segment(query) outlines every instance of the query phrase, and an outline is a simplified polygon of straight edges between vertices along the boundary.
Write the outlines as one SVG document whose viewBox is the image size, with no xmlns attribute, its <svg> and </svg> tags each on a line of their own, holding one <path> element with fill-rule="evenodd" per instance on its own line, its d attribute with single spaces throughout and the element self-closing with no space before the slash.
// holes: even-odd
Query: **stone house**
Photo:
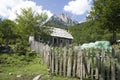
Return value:
<svg viewBox="0 0 120 80">
<path fill-rule="evenodd" d="M 60 46 L 58 45 L 63 45 L 64 46 L 68 44 L 71 44 L 73 40 L 73 36 L 68 32 L 66 32 L 68 31 L 63 29 L 57 28 L 53 28 L 52 31 L 53 32 L 49 35 L 51 35 L 50 40 L 50 44 L 52 44 L 56 46 L 56 45 Z"/>
<path fill-rule="evenodd" d="M 73 41 L 73 36 L 68 32 L 66 32 L 68 31 L 63 29 L 57 28 L 49 28 L 52 30 L 50 36 L 47 41 L 47 44 L 55 46 L 60 46 L 60 45 L 64 46 L 68 44 L 71 44 Z M 41 39 L 43 38 L 37 38 L 36 40 L 43 43 L 45 42 Z M 34 38 L 32 37 L 30 37 L 29 40 Z"/>
</svg>

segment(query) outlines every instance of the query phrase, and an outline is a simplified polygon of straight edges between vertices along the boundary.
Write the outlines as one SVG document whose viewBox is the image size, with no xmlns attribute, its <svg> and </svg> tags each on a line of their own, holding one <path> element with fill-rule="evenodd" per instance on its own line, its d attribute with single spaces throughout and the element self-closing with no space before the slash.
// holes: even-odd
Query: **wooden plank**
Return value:
<svg viewBox="0 0 120 80">
<path fill-rule="evenodd" d="M 73 58 L 74 56 L 73 60 L 74 58 L 73 63 L 73 77 L 77 76 L 76 75 L 76 61 L 77 57 L 76 52 L 78 51 L 74 51 L 73 55 L 74 53 Z"/>
<path fill-rule="evenodd" d="M 63 75 L 66 76 L 66 65 L 67 67 L 66 63 L 67 65 L 66 61 L 67 57 L 66 56 L 67 52 L 66 47 L 64 47 L 64 51 L 63 58 Z"/>
<path fill-rule="evenodd" d="M 96 56 L 96 64 L 95 75 L 95 79 L 99 79 L 99 53 L 97 49 Z"/>
<path fill-rule="evenodd" d="M 93 73 L 94 71 L 94 49 L 92 49 L 92 53 L 91 60 L 92 58 L 91 67 L 91 79 L 93 80 L 94 78 L 93 79 L 94 75 Z"/>
<path fill-rule="evenodd" d="M 112 49 L 112 53 L 111 60 L 111 80 L 115 80 L 115 60 L 114 62 L 115 53 L 114 49 Z"/>
<path fill-rule="evenodd" d="M 58 75 L 58 49 L 56 47 L 55 56 L 55 74 Z"/>
<path fill-rule="evenodd" d="M 43 48 L 43 55 L 42 53 L 43 62 L 45 62 L 45 58 L 44 60 L 45 56 L 45 45 Z"/>
<path fill-rule="evenodd" d="M 38 43 L 38 52 L 40 55 L 40 43 Z"/>
<path fill-rule="evenodd" d="M 60 61 L 59 59 L 60 62 L 59 73 L 60 76 L 62 76 L 62 69 L 63 63 L 62 65 L 63 61 L 63 58 L 62 47 L 60 47 L 60 53 L 59 57 Z"/>
<path fill-rule="evenodd" d="M 52 49 L 52 74 L 54 74 L 54 49 Z"/>
<path fill-rule="evenodd" d="M 72 64 L 72 50 L 73 49 L 69 48 L 68 57 L 68 64 L 67 73 L 67 77 L 71 77 Z"/>
<path fill-rule="evenodd" d="M 82 67 L 83 63 L 83 52 L 81 52 L 80 59 L 81 63 L 80 61 L 81 65 L 80 76 L 80 80 L 84 79 L 83 78 L 83 65 Z"/>
<path fill-rule="evenodd" d="M 105 52 L 106 51 L 102 50 L 101 57 L 101 71 L 100 80 L 105 80 L 105 75 L 104 66 L 104 62 Z"/>
<path fill-rule="evenodd" d="M 87 68 L 86 55 L 86 51 L 85 48 L 82 54 L 83 54 L 83 62 L 82 60 L 83 66 L 83 76 L 84 78 L 88 78 L 88 72 Z"/>
<path fill-rule="evenodd" d="M 110 80 L 110 55 L 108 53 L 107 58 L 107 80 Z"/>
<path fill-rule="evenodd" d="M 49 69 L 51 73 L 52 70 L 52 48 L 50 46 L 49 58 L 49 64 L 50 62 Z"/>
<path fill-rule="evenodd" d="M 46 58 L 46 64 L 48 64 L 48 48 L 46 44 L 46 54 L 45 52 L 46 56 L 45 55 Z"/>
<path fill-rule="evenodd" d="M 117 80 L 120 80 L 120 51 L 119 49 L 118 58 L 118 64 L 117 69 L 118 67 L 118 72 L 117 77 L 118 75 Z"/>
<path fill-rule="evenodd" d="M 48 68 L 50 64 L 49 60 L 50 61 L 49 57 L 50 59 L 50 53 L 48 52 L 50 52 L 48 44 L 46 50 L 47 50 L 46 53 L 47 51 L 46 56 L 47 56 L 46 61 Z"/>
<path fill-rule="evenodd" d="M 36 51 L 38 54 L 38 42 L 36 40 Z"/>
<path fill-rule="evenodd" d="M 79 48 L 77 56 L 77 77 L 79 77 L 80 79 L 80 74 L 81 70 L 80 72 L 81 64 L 81 50 Z"/>
<path fill-rule="evenodd" d="M 88 51 L 88 58 L 87 65 L 88 75 L 90 75 L 90 66 L 91 68 L 90 64 L 91 66 L 90 61 L 91 61 L 90 58 L 90 48 Z"/>
</svg>

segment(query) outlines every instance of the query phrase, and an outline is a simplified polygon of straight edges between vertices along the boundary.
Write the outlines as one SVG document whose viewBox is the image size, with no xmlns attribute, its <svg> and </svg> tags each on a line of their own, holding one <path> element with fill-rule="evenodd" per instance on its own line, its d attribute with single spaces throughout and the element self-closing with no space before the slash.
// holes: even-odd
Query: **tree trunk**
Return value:
<svg viewBox="0 0 120 80">
<path fill-rule="evenodd" d="M 113 35 L 112 40 L 112 44 L 116 43 L 116 31 L 113 31 L 113 33 L 112 37 Z"/>
</svg>

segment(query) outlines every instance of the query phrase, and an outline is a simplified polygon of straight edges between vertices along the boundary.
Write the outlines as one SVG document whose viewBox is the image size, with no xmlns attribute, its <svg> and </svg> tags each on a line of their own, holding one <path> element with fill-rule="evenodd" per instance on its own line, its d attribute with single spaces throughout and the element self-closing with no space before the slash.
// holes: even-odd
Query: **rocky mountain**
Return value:
<svg viewBox="0 0 120 80">
<path fill-rule="evenodd" d="M 72 26 L 76 24 L 78 24 L 78 22 L 73 20 L 66 14 L 65 14 L 61 13 L 63 14 L 53 15 L 48 21 L 48 22 L 50 25 L 51 27 L 51 23 L 53 25 L 55 25 L 59 27 L 63 27 L 64 26 L 65 27 Z"/>
</svg>

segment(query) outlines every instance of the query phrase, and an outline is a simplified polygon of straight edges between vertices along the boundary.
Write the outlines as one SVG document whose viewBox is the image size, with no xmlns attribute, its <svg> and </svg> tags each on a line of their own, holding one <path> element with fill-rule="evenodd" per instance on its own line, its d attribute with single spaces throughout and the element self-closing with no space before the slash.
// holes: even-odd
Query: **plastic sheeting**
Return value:
<svg viewBox="0 0 120 80">
<path fill-rule="evenodd" d="M 111 51 L 112 49 L 112 48 L 109 41 L 96 41 L 95 43 L 91 42 L 92 43 L 85 43 L 79 47 L 81 47 L 81 49 L 87 49 L 91 48 L 98 49 L 102 49 Z"/>
</svg>

